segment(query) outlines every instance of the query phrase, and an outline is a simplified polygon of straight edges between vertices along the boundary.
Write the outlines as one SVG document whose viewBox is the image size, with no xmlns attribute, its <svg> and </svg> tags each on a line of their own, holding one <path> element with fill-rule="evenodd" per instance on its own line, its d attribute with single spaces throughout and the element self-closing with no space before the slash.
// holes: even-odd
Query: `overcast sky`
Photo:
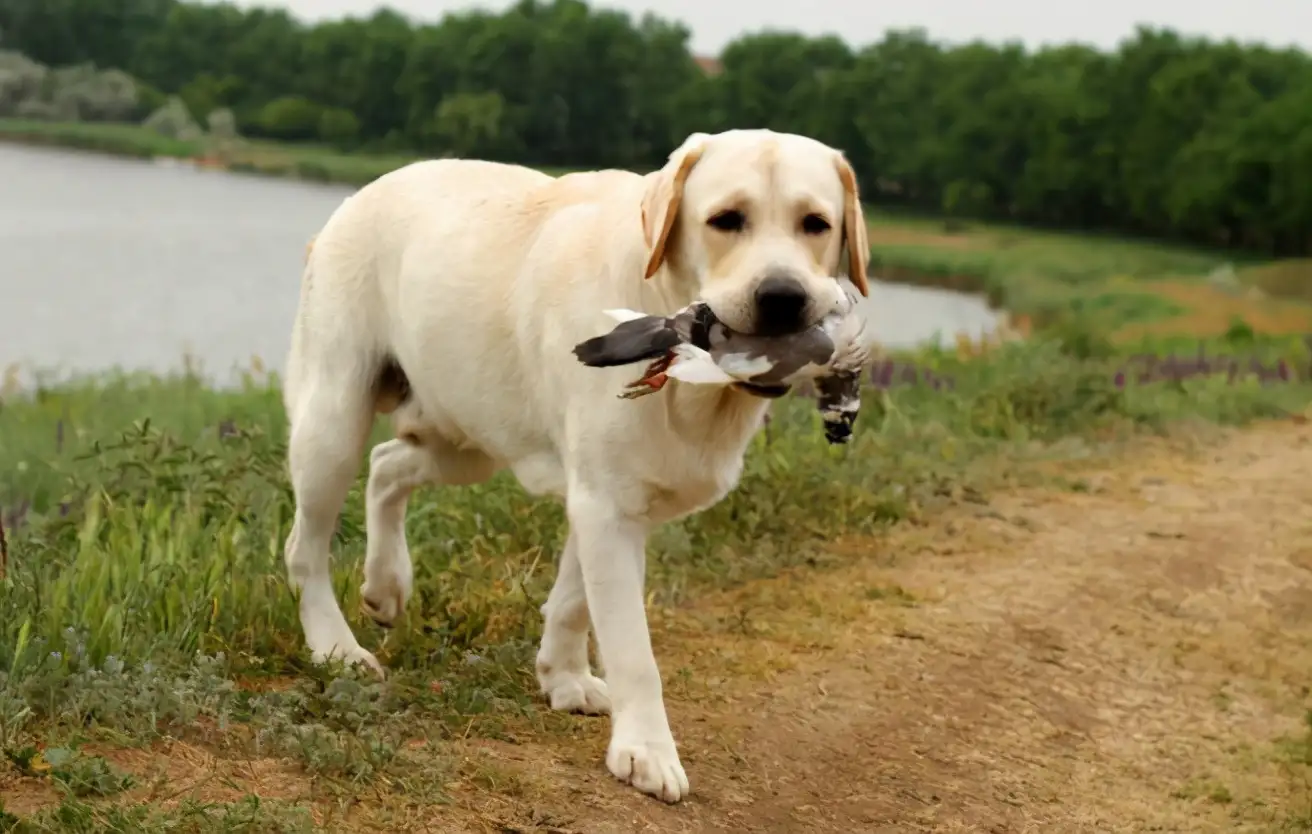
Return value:
<svg viewBox="0 0 1312 834">
<path fill-rule="evenodd" d="M 923 26 L 933 39 L 957 42 L 980 38 L 991 41 L 1018 39 L 1030 46 L 1078 40 L 1110 49 L 1138 23 L 1168 26 L 1190 34 L 1299 46 L 1312 52 L 1312 0 L 1015 0 L 781 0 L 595 0 L 591 5 L 622 9 L 637 14 L 647 11 L 682 21 L 692 29 L 695 52 L 715 55 L 725 43 L 744 32 L 764 28 L 782 28 L 812 34 L 837 33 L 856 45 L 878 40 L 886 29 Z M 236 0 L 241 5 L 282 5 L 306 20 L 367 14 L 381 4 L 375 0 Z M 417 19 L 436 20 L 449 11 L 474 7 L 502 10 L 514 0 L 391 0 L 390 6 Z"/>
</svg>

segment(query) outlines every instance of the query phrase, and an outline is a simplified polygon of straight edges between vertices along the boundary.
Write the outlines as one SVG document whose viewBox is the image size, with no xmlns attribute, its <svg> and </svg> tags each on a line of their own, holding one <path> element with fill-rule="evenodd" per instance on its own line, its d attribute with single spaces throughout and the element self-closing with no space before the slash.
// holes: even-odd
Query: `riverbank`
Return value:
<svg viewBox="0 0 1312 834">
<path fill-rule="evenodd" d="M 995 308 L 1007 310 L 1020 333 L 1046 328 L 1099 334 L 1125 345 L 1146 339 L 1217 337 L 1239 324 L 1264 333 L 1291 334 L 1312 332 L 1312 260 L 1271 261 L 1242 253 L 1208 251 L 1157 242 L 953 220 L 911 217 L 868 208 L 873 269 L 883 280 L 983 294 Z M 175 160 L 202 167 L 269 176 L 358 186 L 421 157 L 404 154 L 345 153 L 328 148 L 246 140 L 221 146 L 208 140 L 184 141 L 169 139 L 135 125 L 55 123 L 0 119 L 0 140 L 143 158 Z"/>
<path fill-rule="evenodd" d="M 359 186 L 421 157 L 401 154 L 350 154 L 324 147 L 249 140 L 221 143 L 209 139 L 183 140 L 166 137 L 138 125 L 94 123 L 66 123 L 0 119 L 0 141 L 4 141 L 116 155 L 142 159 L 174 160 L 208 168 L 261 175 Z"/>
<path fill-rule="evenodd" d="M 1235 328 L 1270 334 L 1312 334 L 1312 260 L 1273 261 L 1241 252 L 1223 252 L 1088 233 L 1061 232 L 974 222 L 875 214 L 870 225 L 873 270 L 886 280 L 984 294 L 992 304 L 1035 327 L 1098 333 L 1119 344 L 1130 345 L 1140 341 L 1186 340 L 1221 336 Z"/>
</svg>

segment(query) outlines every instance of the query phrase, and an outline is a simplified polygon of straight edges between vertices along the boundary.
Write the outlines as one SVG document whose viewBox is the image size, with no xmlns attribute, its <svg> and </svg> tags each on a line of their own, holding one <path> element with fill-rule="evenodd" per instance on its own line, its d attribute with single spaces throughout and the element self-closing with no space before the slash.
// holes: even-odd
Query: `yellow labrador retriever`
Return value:
<svg viewBox="0 0 1312 834">
<path fill-rule="evenodd" d="M 828 311 L 843 272 L 865 295 L 868 246 L 855 175 L 841 153 L 807 137 L 760 130 L 691 135 L 661 170 L 646 175 L 610 170 L 554 177 L 523 167 L 468 159 L 413 163 L 362 188 L 335 211 L 309 249 L 286 375 L 285 404 L 290 420 L 289 464 L 297 511 L 284 551 L 308 646 L 318 661 L 333 656 L 383 669 L 353 635 L 330 585 L 329 543 L 376 412 L 392 413 L 398 437 L 372 449 L 366 494 L 367 552 L 362 593 L 367 614 L 380 625 L 391 626 L 412 593 L 412 565 L 403 528 L 408 497 L 421 484 L 468 485 L 508 467 L 528 492 L 564 497 L 570 528 L 547 603 L 536 674 L 553 709 L 612 714 L 607 766 L 617 778 L 672 803 L 690 789 L 670 729 L 644 611 L 644 543 L 651 527 L 706 508 L 724 497 L 740 477 L 746 446 L 762 424 L 768 401 L 749 390 L 673 383 L 659 395 L 630 401 L 617 396 L 635 368 L 585 368 L 570 353 L 576 343 L 614 327 L 602 311 L 614 307 L 668 315 L 700 298 L 733 330 L 784 335 L 811 326 Z M 595 629 L 605 681 L 591 673 L 588 625 Z"/>
</svg>

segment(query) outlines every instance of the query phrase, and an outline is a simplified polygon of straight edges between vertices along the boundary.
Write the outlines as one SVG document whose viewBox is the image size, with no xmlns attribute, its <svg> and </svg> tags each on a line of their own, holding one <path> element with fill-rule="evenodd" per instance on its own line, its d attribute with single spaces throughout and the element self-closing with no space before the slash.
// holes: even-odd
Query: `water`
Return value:
<svg viewBox="0 0 1312 834">
<path fill-rule="evenodd" d="M 304 245 L 352 188 L 237 175 L 98 155 L 0 144 L 0 371 L 12 364 L 64 375 L 113 369 L 166 371 L 179 369 L 188 355 L 219 381 L 257 357 L 270 369 L 282 368 L 296 305 Z M 981 299 L 957 293 L 876 282 L 866 305 L 873 335 L 886 346 L 909 346 L 961 330 L 977 335 L 993 327 L 996 318 Z"/>
</svg>

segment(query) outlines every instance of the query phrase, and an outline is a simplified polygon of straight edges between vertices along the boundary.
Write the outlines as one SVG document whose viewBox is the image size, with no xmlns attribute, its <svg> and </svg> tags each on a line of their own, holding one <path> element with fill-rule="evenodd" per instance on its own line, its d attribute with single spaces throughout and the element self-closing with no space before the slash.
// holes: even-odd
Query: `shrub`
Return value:
<svg viewBox="0 0 1312 834">
<path fill-rule="evenodd" d="M 320 124 L 323 108 L 310 100 L 297 96 L 284 96 L 271 101 L 260 110 L 257 119 L 257 123 L 261 131 L 269 137 L 290 141 L 309 141 L 319 138 Z"/>
<path fill-rule="evenodd" d="M 46 67 L 16 52 L 0 50 L 0 117 L 23 116 L 20 110 L 25 103 L 40 100 L 48 71 Z"/>
<path fill-rule="evenodd" d="M 167 102 L 148 117 L 144 123 L 144 127 L 163 136 L 184 141 L 194 141 L 202 136 L 203 132 L 182 100 L 178 97 L 172 95 Z"/>
<path fill-rule="evenodd" d="M 342 148 L 347 148 L 352 146 L 357 142 L 360 130 L 360 122 L 353 112 L 344 108 L 324 108 L 321 114 L 318 126 L 318 136 L 325 141 Z"/>
</svg>

